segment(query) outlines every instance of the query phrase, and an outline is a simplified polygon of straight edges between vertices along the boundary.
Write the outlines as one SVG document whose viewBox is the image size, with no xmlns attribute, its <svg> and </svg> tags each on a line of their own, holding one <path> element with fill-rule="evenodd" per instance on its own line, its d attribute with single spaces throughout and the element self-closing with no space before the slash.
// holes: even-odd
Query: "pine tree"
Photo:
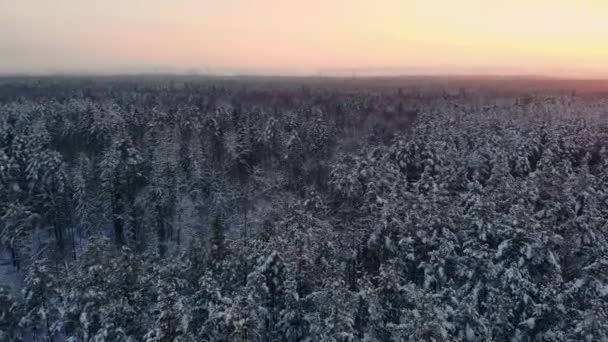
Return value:
<svg viewBox="0 0 608 342">
<path fill-rule="evenodd" d="M 18 323 L 21 316 L 21 307 L 14 297 L 12 296 L 7 288 L 0 286 L 0 342 L 20 341 L 20 333 Z"/>
<path fill-rule="evenodd" d="M 179 263 L 174 262 L 162 268 L 158 277 L 156 287 L 158 291 L 156 309 L 156 319 L 153 327 L 144 337 L 145 341 L 150 342 L 171 342 L 183 340 L 187 334 L 189 325 L 191 321 L 190 311 L 187 306 L 186 298 L 181 294 L 187 282 L 180 273 L 186 268 Z"/>
<path fill-rule="evenodd" d="M 282 260 L 277 252 L 273 251 L 270 255 L 265 258 L 260 258 L 257 267 L 248 277 L 247 282 L 256 305 L 256 315 L 259 319 L 257 328 L 262 341 L 274 341 L 284 338 L 281 334 L 279 328 L 282 313 L 285 308 L 285 267 Z"/>
<path fill-rule="evenodd" d="M 24 300 L 23 308 L 24 312 L 20 320 L 19 325 L 29 331 L 33 332 L 34 336 L 42 338 L 48 341 L 52 341 L 56 332 L 51 329 L 54 321 L 58 316 L 58 292 L 60 285 L 56 274 L 47 261 L 41 258 L 33 262 L 25 279 L 23 292 Z"/>
</svg>

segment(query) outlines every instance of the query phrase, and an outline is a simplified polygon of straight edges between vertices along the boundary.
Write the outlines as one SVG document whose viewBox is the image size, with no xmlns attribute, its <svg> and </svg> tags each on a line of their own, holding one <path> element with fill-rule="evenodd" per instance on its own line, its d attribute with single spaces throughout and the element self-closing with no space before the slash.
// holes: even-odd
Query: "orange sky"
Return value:
<svg viewBox="0 0 608 342">
<path fill-rule="evenodd" d="M 53 71 L 138 72 L 158 69 L 183 70 L 196 68 L 200 70 L 300 74 L 332 73 L 338 70 L 354 70 L 358 73 L 469 73 L 540 74 L 562 76 L 608 77 L 608 0 L 361 0 L 127 0 L 0 0 L 0 72 L 46 72 Z"/>
</svg>

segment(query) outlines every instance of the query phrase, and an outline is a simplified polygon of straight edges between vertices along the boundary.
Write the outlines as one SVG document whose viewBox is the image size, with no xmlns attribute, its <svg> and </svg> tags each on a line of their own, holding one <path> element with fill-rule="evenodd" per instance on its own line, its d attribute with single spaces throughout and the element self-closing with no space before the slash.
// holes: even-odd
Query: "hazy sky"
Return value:
<svg viewBox="0 0 608 342">
<path fill-rule="evenodd" d="M 162 69 L 216 71 L 312 74 L 352 69 L 377 73 L 515 73 L 602 77 L 608 76 L 608 0 L 281 0 L 0 0 L 0 72 L 64 72 L 83 71 L 102 72 L 149 71 Z"/>
</svg>

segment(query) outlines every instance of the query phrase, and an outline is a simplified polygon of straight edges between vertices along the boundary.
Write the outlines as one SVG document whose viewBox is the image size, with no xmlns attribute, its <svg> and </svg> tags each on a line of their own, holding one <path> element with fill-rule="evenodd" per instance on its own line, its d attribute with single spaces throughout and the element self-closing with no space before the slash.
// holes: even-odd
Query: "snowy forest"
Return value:
<svg viewBox="0 0 608 342">
<path fill-rule="evenodd" d="M 161 342 L 194 341 L 608 341 L 608 96 L 586 96 L 570 89 L 526 85 L 474 84 L 362 81 L 140 76 L 136 77 L 95 77 L 7 78 L 0 80 L 0 341 L 157 341 Z"/>
</svg>

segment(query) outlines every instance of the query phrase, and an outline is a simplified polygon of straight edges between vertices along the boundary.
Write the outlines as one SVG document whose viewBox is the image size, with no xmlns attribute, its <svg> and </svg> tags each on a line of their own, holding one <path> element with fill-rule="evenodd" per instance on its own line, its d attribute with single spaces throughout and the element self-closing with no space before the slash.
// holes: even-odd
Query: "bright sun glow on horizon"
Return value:
<svg viewBox="0 0 608 342">
<path fill-rule="evenodd" d="M 102 1 L 60 0 L 0 0 L 0 72 L 145 72 L 159 70 L 193 70 L 217 72 L 288 74 L 330 74 L 348 72 L 367 74 L 433 74 L 456 73 L 483 74 L 540 74 L 558 76 L 608 77 L 608 1 L 600 0 L 375 0 L 294 1 L 286 0 L 106 0 Z"/>
</svg>

